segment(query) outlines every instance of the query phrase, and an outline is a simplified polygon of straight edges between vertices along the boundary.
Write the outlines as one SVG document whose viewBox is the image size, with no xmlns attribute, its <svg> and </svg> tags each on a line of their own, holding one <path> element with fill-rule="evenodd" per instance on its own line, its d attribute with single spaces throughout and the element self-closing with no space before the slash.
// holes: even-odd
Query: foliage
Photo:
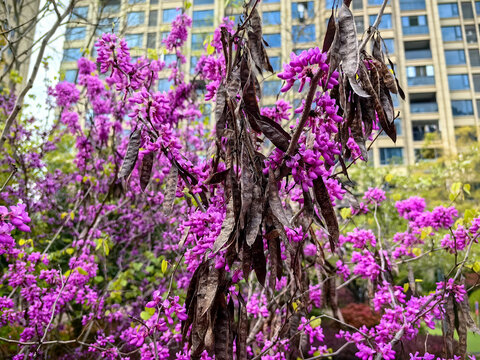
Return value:
<svg viewBox="0 0 480 360">
<path fill-rule="evenodd" d="M 381 51 L 381 36 L 373 30 L 359 46 L 348 1 L 331 17 L 322 50 L 315 48 L 293 56 L 278 77 L 285 81 L 282 92 L 291 91 L 298 82 L 309 91 L 294 113 L 295 126 L 288 131 L 282 126 L 290 119 L 292 106 L 281 98 L 274 108 L 261 108 L 260 76 L 272 71 L 263 40 L 257 1 L 248 5 L 237 29 L 227 18 L 205 45 L 205 54 L 199 59 L 194 80 L 187 83 L 178 65 L 186 61 L 182 49 L 193 21 L 183 12 L 173 21 L 171 34 L 164 40 L 167 49 L 177 55 L 177 64 L 166 66 L 162 60 L 142 58 L 132 62 L 127 42 L 107 33 L 97 41 L 97 65 L 85 57 L 78 61 L 78 85 L 62 81 L 48 90 L 58 115 L 52 127 L 41 127 L 35 118 L 15 122 L 0 162 L 3 172 L 0 244 L 2 279 L 0 290 L 2 352 L 19 360 L 39 357 L 129 359 L 286 359 L 331 357 L 353 348 L 355 356 L 364 359 L 394 359 L 404 344 L 427 329 L 443 328 L 443 358 L 465 358 L 468 329 L 477 331 L 469 310 L 465 275 L 480 270 L 474 257 L 480 232 L 480 217 L 473 207 L 460 213 L 454 205 L 468 198 L 471 188 L 460 180 L 451 184 L 449 198 L 434 206 L 418 196 L 406 196 L 407 179 L 386 174 L 378 187 L 354 190 L 348 169 L 367 157 L 367 141 L 372 141 L 380 128 L 396 141 L 391 92 L 403 94 Z M 197 96 L 200 81 L 207 81 L 205 100 L 215 102 L 215 131 L 210 135 L 202 124 L 205 107 Z M 411 359 L 431 359 L 439 350 L 422 347 L 411 351 Z M 166 92 L 154 89 L 160 73 L 168 73 L 173 86 Z M 343 306 L 339 293 L 347 287 L 358 304 Z M 335 325 L 338 348 L 326 340 L 327 323 Z M 6 96 L 0 99 L 4 115 L 11 114 L 14 98 Z M 434 177 L 414 192 L 441 183 Z M 366 314 L 360 322 L 350 315 L 361 310 Z M 370 40 L 374 47 L 371 55 L 364 50 Z"/>
</svg>

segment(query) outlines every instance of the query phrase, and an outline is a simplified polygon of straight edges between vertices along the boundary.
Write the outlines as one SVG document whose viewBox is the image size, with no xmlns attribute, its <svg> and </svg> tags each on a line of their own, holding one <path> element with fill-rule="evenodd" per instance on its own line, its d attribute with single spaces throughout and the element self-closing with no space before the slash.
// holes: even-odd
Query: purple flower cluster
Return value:
<svg viewBox="0 0 480 360">
<path fill-rule="evenodd" d="M 346 236 L 341 235 L 339 241 L 340 246 L 346 244 L 344 243 L 349 243 L 353 244 L 353 247 L 359 249 L 364 249 L 368 244 L 375 248 L 376 244 L 376 239 L 374 234 L 372 230 L 368 230 L 355 228 L 353 232 L 346 233 Z"/>
<path fill-rule="evenodd" d="M 327 54 L 322 52 L 318 47 L 303 51 L 297 56 L 293 51 L 290 56 L 290 62 L 283 65 L 283 72 L 277 74 L 278 78 L 285 80 L 286 84 L 282 87 L 281 91 L 286 92 L 291 89 L 296 81 L 299 80 L 300 82 L 299 92 L 302 92 L 303 88 L 308 81 L 308 84 L 317 71 L 322 71 L 324 75 L 319 84 L 323 84 L 328 80 L 327 89 L 331 89 L 336 85 L 338 85 L 338 72 L 334 72 L 331 77 L 327 79 L 328 71 Z"/>
<path fill-rule="evenodd" d="M 365 193 L 363 198 L 366 202 L 368 204 L 372 203 L 373 204 L 377 204 L 377 205 L 386 200 L 385 192 L 379 188 L 375 188 L 369 187 L 367 191 Z"/>
<path fill-rule="evenodd" d="M 413 196 L 408 199 L 401 201 L 396 202 L 395 206 L 400 215 L 404 218 L 408 220 L 412 220 L 425 210 L 426 206 L 426 203 L 424 199 L 419 197 Z"/>
<path fill-rule="evenodd" d="M 172 51 L 183 46 L 187 39 L 188 35 L 188 29 L 192 27 L 192 19 L 187 14 L 183 13 L 178 15 L 172 22 L 171 26 L 172 26 L 171 30 L 169 34 L 162 42 L 166 45 L 167 50 Z"/>
</svg>

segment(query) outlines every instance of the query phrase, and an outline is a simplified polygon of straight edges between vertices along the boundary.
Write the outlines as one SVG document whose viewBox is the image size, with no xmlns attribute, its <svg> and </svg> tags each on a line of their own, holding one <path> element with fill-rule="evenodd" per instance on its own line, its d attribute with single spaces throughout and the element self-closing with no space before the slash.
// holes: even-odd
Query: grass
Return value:
<svg viewBox="0 0 480 360">
<path fill-rule="evenodd" d="M 472 333 L 473 332 L 468 332 L 467 339 L 467 352 L 473 354 L 475 354 L 480 353 L 480 335 Z M 428 329 L 429 334 L 434 335 L 442 335 L 442 331 L 440 326 L 436 326 L 435 330 Z M 456 331 L 454 336 L 458 341 L 458 337 Z"/>
</svg>

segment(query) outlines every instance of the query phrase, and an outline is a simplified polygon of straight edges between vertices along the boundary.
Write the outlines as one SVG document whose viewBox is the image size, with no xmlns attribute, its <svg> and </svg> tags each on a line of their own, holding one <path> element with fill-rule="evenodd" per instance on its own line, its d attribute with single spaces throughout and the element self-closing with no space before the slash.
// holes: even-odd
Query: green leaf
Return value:
<svg viewBox="0 0 480 360">
<path fill-rule="evenodd" d="M 83 267 L 78 267 L 77 270 L 81 275 L 85 275 L 86 277 L 88 275 L 87 271 L 82 268 Z"/>
<path fill-rule="evenodd" d="M 321 324 L 321 318 L 316 318 L 312 316 L 310 323 L 310 326 L 313 328 L 319 327 Z"/>
<path fill-rule="evenodd" d="M 208 55 L 212 55 L 215 51 L 215 47 L 210 44 L 207 47 L 207 53 Z"/>
<path fill-rule="evenodd" d="M 69 248 L 65 250 L 68 255 L 72 255 L 74 253 L 75 249 L 73 248 Z"/>
<path fill-rule="evenodd" d="M 167 270 L 168 266 L 168 262 L 165 260 L 163 260 L 161 266 L 161 270 L 163 274 L 165 274 Z"/>
<path fill-rule="evenodd" d="M 155 312 L 155 308 L 149 308 L 145 307 L 145 312 L 146 312 L 151 316 L 153 316 Z"/>
<path fill-rule="evenodd" d="M 409 287 L 409 283 L 404 283 L 403 287 L 403 291 L 406 293 L 408 291 Z"/>
<path fill-rule="evenodd" d="M 343 219 L 346 219 L 351 217 L 352 213 L 351 209 L 349 208 L 343 208 L 340 210 L 340 214 Z"/>
<path fill-rule="evenodd" d="M 104 252 L 106 255 L 107 256 L 109 255 L 109 251 L 110 251 L 107 241 L 103 241 L 103 248 Z"/>
<path fill-rule="evenodd" d="M 463 187 L 464 192 L 465 192 L 469 195 L 470 195 L 470 191 L 471 187 L 470 184 L 464 184 Z"/>
<path fill-rule="evenodd" d="M 475 261 L 475 262 L 472 267 L 472 270 L 476 272 L 476 273 L 480 272 L 480 261 Z"/>
<path fill-rule="evenodd" d="M 456 182 L 451 185 L 451 190 L 450 188 L 451 193 L 455 195 L 459 193 L 460 189 L 462 184 L 460 182 Z"/>
<path fill-rule="evenodd" d="M 140 314 L 141 319 L 145 321 L 149 320 L 152 316 L 152 315 L 145 311 L 142 311 Z"/>
</svg>

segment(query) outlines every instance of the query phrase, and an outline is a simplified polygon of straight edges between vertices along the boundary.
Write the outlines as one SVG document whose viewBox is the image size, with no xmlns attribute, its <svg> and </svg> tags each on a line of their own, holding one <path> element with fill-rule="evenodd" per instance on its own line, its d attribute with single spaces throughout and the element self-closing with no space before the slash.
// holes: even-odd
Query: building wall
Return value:
<svg viewBox="0 0 480 360">
<path fill-rule="evenodd" d="M 480 1 L 424 0 L 399 0 L 388 3 L 381 25 L 380 31 L 406 96 L 405 102 L 398 98 L 393 100 L 400 115 L 396 122 L 399 135 L 396 144 L 381 134 L 371 150 L 374 165 L 378 166 L 397 161 L 403 164 L 412 164 L 418 161 L 427 161 L 441 155 L 454 155 L 479 135 L 478 119 L 480 115 L 480 68 L 479 37 Z M 73 58 L 62 63 L 62 69 L 70 80 L 74 79 L 75 59 L 82 54 L 92 50 L 95 27 L 98 34 L 112 29 L 111 24 L 114 20 L 116 33 L 126 36 L 129 44 L 139 46 L 133 53 L 138 56 L 149 53 L 146 47 L 156 49 L 158 55 L 168 61 L 174 60 L 174 55 L 165 53 L 161 43 L 162 36 L 168 33 L 170 26 L 168 20 L 175 16 L 175 8 L 183 6 L 183 1 L 139 0 L 110 1 L 103 10 L 99 0 L 81 0 L 78 7 L 88 10 L 84 19 L 78 18 L 70 21 L 69 28 L 85 27 L 84 36 L 77 36 L 77 40 L 67 41 L 65 47 L 78 50 L 69 50 Z M 263 0 L 259 8 L 264 22 L 264 37 L 269 45 L 267 51 L 277 72 L 283 62 L 288 62 L 290 53 L 321 45 L 332 6 L 338 3 L 331 0 L 298 1 L 292 0 Z M 187 74 L 193 73 L 196 58 L 202 54 L 203 43 L 225 16 L 234 17 L 238 22 L 238 14 L 242 13 L 241 3 L 235 4 L 235 0 L 194 0 L 187 12 L 194 20 L 193 30 L 187 42 L 186 55 L 188 60 L 183 69 Z M 381 6 L 381 0 L 354 0 L 351 7 L 355 17 L 360 38 L 374 20 Z M 263 84 L 263 105 L 273 105 L 282 82 L 275 76 L 266 75 Z M 289 94 L 289 100 L 298 105 L 306 91 L 300 94 Z M 170 84 L 165 80 L 161 80 L 160 89 L 168 89 Z"/>
<path fill-rule="evenodd" d="M 0 36 L 0 48 L 6 45 L 6 35 L 12 44 L 13 51 L 9 48 L 4 49 L 0 62 L 0 75 L 3 81 L 11 87 L 14 85 L 8 81 L 8 75 L 12 70 L 17 72 L 23 79 L 23 83 L 27 82 L 32 46 L 33 46 L 36 22 L 34 19 L 38 12 L 40 0 L 7 0 L 4 4 L 0 5 L 0 28 L 3 33 L 6 29 L 4 24 L 8 24 L 15 31 L 5 33 Z"/>
</svg>

